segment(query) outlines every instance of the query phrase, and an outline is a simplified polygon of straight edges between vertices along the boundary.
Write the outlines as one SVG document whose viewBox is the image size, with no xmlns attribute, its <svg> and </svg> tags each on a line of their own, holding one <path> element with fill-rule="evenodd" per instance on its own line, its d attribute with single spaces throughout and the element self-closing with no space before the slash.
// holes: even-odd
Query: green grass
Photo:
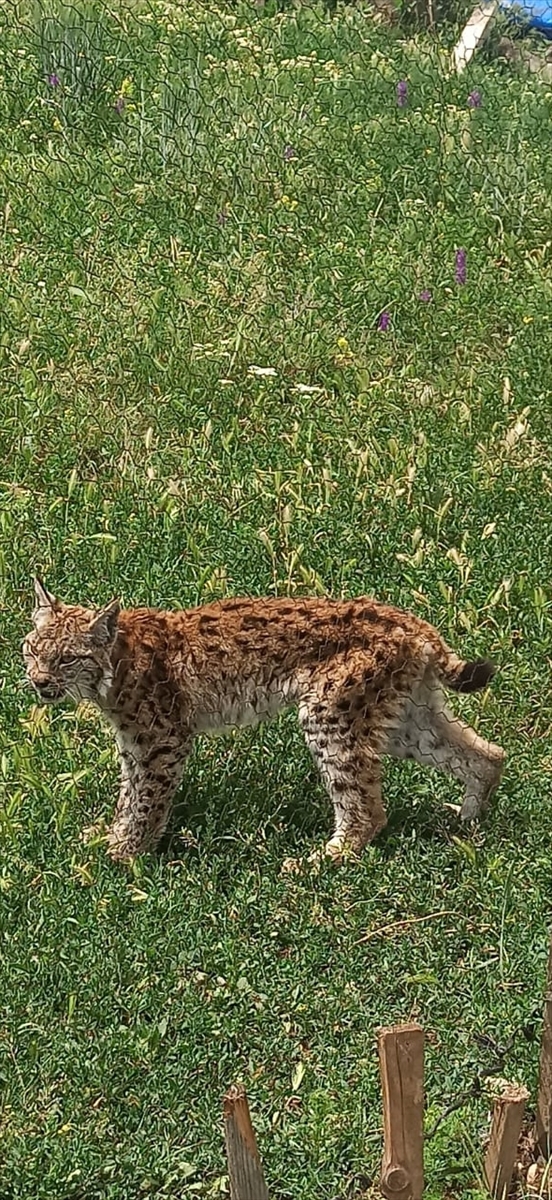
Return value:
<svg viewBox="0 0 552 1200">
<path fill-rule="evenodd" d="M 378 1173 L 382 1125 L 373 1032 L 379 1024 L 417 1016 L 434 1035 L 426 1053 L 429 1124 L 487 1062 L 475 1035 L 505 1039 L 542 999 L 552 892 L 550 773 L 551 331 L 552 93 L 538 81 L 516 77 L 480 57 L 462 80 L 447 76 L 448 34 L 434 44 L 376 27 L 362 11 L 343 7 L 334 19 L 307 7 L 282 13 L 167 5 L 39 7 L 7 1 L 0 11 L 1 248 L 0 321 L 2 691 L 0 1174 L 0 1200 L 124 1200 L 224 1195 L 220 1098 L 232 1080 L 247 1084 L 271 1191 L 276 1200 L 342 1200 L 365 1193 Z M 108 863 L 102 845 L 82 841 L 83 828 L 111 814 L 117 783 L 113 743 L 90 711 L 33 709 L 23 689 L 19 641 L 29 626 L 32 573 L 38 568 L 63 599 L 185 605 L 229 593 L 372 592 L 427 615 L 464 654 L 490 653 L 502 669 L 489 695 L 457 703 L 484 734 L 505 744 L 510 762 L 493 810 L 472 841 L 442 805 L 456 790 L 431 773 L 393 763 L 386 776 L 390 825 L 359 865 L 283 876 L 283 859 L 306 856 L 329 833 L 330 812 L 293 720 L 196 747 L 171 844 L 129 872 Z M 475 1099 L 446 1121 L 428 1148 L 428 1200 L 476 1195 L 485 1103 Z M 519 1038 L 504 1070 L 535 1087 L 537 1043 Z M 455 253 L 467 249 L 468 283 L 454 284 Z M 409 106 L 397 109 L 394 88 L 408 78 Z M 383 926 L 431 913 L 429 920 L 377 934 Z M 483 107 L 470 112 L 466 95 L 477 86 Z M 381 311 L 392 314 L 389 333 L 376 329 Z"/>
</svg>

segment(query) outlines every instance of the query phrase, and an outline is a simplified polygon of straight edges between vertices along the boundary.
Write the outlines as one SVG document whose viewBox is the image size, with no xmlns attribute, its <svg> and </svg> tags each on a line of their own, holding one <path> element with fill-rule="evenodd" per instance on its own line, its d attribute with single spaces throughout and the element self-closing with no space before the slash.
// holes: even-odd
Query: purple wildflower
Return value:
<svg viewBox="0 0 552 1200">
<path fill-rule="evenodd" d="M 224 226 L 227 222 L 229 218 L 228 219 L 228 215 L 227 210 L 223 209 L 218 212 L 217 217 L 217 221 L 220 226 Z"/>
<path fill-rule="evenodd" d="M 125 109 L 126 103 L 124 96 L 120 95 L 117 99 L 114 106 L 118 114 L 121 115 Z"/>
<path fill-rule="evenodd" d="M 397 105 L 402 108 L 406 106 L 408 97 L 408 85 L 406 80 L 400 80 L 397 85 L 396 91 L 397 99 Z"/>
<path fill-rule="evenodd" d="M 378 331 L 383 332 L 387 332 L 389 329 L 391 321 L 390 312 L 385 311 L 380 314 L 378 322 Z"/>
<path fill-rule="evenodd" d="M 283 153 L 284 159 L 287 163 L 297 157 L 297 153 L 294 147 L 290 145 L 286 145 Z"/>
<path fill-rule="evenodd" d="M 474 89 L 469 95 L 467 101 L 468 107 L 473 108 L 480 108 L 482 104 L 482 98 L 481 93 L 478 89 Z"/>
<path fill-rule="evenodd" d="M 455 279 L 456 283 L 463 286 L 466 282 L 466 261 L 467 253 L 465 249 L 459 249 L 456 254 Z"/>
<path fill-rule="evenodd" d="M 56 87 L 60 86 L 60 80 L 57 74 L 55 72 L 48 75 L 48 84 L 52 87 L 56 88 Z"/>
<path fill-rule="evenodd" d="M 425 303 L 430 303 L 432 300 L 432 292 L 428 289 L 423 289 L 419 295 L 419 300 Z"/>
</svg>

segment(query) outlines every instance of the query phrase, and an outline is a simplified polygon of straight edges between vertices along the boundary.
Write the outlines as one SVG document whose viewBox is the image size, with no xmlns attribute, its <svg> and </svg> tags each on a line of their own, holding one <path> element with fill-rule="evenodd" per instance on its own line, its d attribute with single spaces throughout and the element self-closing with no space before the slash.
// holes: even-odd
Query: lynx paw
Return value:
<svg viewBox="0 0 552 1200">
<path fill-rule="evenodd" d="M 355 861 L 359 859 L 360 855 L 360 848 L 346 836 L 338 835 L 330 839 L 325 847 L 325 856 L 337 864 L 340 864 L 351 860 Z"/>
<path fill-rule="evenodd" d="M 302 862 L 300 859 L 293 857 L 288 857 L 283 860 L 280 871 L 281 875 L 293 875 L 300 874 L 303 866 Z"/>
<path fill-rule="evenodd" d="M 114 861 L 127 862 L 132 862 L 142 850 L 129 838 L 128 833 L 113 827 L 108 830 L 106 837 L 107 849 L 108 856 Z"/>
<path fill-rule="evenodd" d="M 459 812 L 460 819 L 464 822 L 468 822 L 476 820 L 480 815 L 482 807 L 482 802 L 480 798 L 469 796 L 464 799 L 464 801 Z"/>
<path fill-rule="evenodd" d="M 461 805 L 450 802 L 444 802 L 443 807 L 454 814 L 457 817 L 459 817 L 461 813 Z"/>
<path fill-rule="evenodd" d="M 309 861 L 313 867 L 320 868 L 323 862 L 327 862 L 329 860 L 337 865 L 340 865 L 351 860 L 357 860 L 359 856 L 359 851 L 349 839 L 343 835 L 335 835 L 328 842 L 324 848 L 320 848 L 314 851 L 309 857 Z"/>
</svg>

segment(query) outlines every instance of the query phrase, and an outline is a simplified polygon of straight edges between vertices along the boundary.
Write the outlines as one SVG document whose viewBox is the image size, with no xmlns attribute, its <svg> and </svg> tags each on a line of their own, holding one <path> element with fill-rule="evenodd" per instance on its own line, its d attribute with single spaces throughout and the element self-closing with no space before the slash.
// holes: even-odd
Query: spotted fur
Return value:
<svg viewBox="0 0 552 1200">
<path fill-rule="evenodd" d="M 447 709 L 442 685 L 461 691 L 484 687 L 493 673 L 489 663 L 465 663 L 450 650 L 432 626 L 413 615 L 364 597 L 343 602 L 329 599 L 231 599 L 184 611 L 121 610 L 117 601 L 98 611 L 58 602 L 37 579 L 33 630 L 24 641 L 27 676 L 45 703 L 70 698 L 95 702 L 114 730 L 121 762 L 121 792 L 107 842 L 113 858 L 128 859 L 155 845 L 163 831 L 194 737 L 268 719 L 287 707 L 295 706 L 305 737 L 333 803 L 336 827 L 326 850 L 337 858 L 347 849 L 359 853 L 387 822 L 381 795 L 381 755 L 413 759 L 458 777 L 465 789 L 461 816 L 476 817 L 500 778 L 503 750 L 481 738 Z"/>
</svg>

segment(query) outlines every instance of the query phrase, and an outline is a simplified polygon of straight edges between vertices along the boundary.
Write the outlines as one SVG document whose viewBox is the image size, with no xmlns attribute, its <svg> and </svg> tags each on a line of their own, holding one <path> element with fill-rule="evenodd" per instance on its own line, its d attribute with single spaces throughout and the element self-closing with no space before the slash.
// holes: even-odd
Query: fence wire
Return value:
<svg viewBox="0 0 552 1200">
<path fill-rule="evenodd" d="M 546 248 L 541 232 L 550 207 L 549 92 L 540 78 L 515 73 L 487 47 L 460 78 L 450 68 L 450 50 L 462 23 L 416 33 L 411 14 L 344 5 L 333 13 L 305 5 L 283 7 L 10 3 L 0 13 L 3 129 L 2 355 L 13 398 L 8 486 L 16 500 L 2 514 L 5 535 L 18 537 L 22 555 L 57 571 L 96 598 L 99 584 L 118 590 L 134 573 L 146 582 L 147 599 L 177 600 L 183 579 L 196 599 L 251 588 L 254 575 L 277 590 L 350 588 L 360 545 L 377 577 L 377 547 L 387 536 L 389 510 L 431 484 L 428 456 L 451 398 L 469 437 L 472 416 L 461 400 L 477 358 L 498 356 L 515 339 L 534 340 L 532 286 Z M 484 441 L 478 449 L 482 471 L 491 478 L 503 463 L 542 462 L 542 450 L 529 436 L 526 411 L 512 411 L 511 383 L 504 379 L 504 402 L 511 419 L 502 437 Z M 396 539 L 408 603 L 424 592 L 418 568 L 436 552 L 419 523 Z M 454 609 L 454 585 L 466 583 L 471 567 L 461 545 L 446 565 L 439 601 Z M 31 511 L 59 504 L 64 519 L 48 521 L 48 547 Z M 327 551 L 331 512 L 346 526 L 339 556 Z M 409 444 L 396 436 L 398 426 L 414 409 L 423 417 Z M 455 480 L 433 500 L 439 529 L 454 495 Z M 22 586 L 6 551 L 2 566 L 8 589 Z M 468 630 L 475 622 L 468 606 L 462 618 Z"/>
<path fill-rule="evenodd" d="M 20 696 L 20 640 L 30 624 L 34 572 L 64 601 L 101 606 L 114 594 L 127 604 L 180 608 L 233 596 L 378 593 L 436 623 L 457 652 L 476 658 L 520 637 L 511 609 L 512 578 L 496 548 L 495 495 L 514 526 L 528 528 L 525 480 L 538 481 L 549 509 L 547 422 L 552 175 L 550 67 L 542 46 L 507 27 L 502 15 L 463 73 L 453 70 L 451 54 L 471 6 L 377 0 L 372 4 L 198 3 L 4 0 L 0 13 L 0 348 L 3 434 L 0 582 L 6 659 L 3 836 L 18 839 L 29 792 L 34 827 L 44 819 L 36 784 L 74 799 L 85 785 L 96 810 L 104 811 L 115 782 L 114 762 L 85 705 L 70 732 L 85 742 L 83 767 L 59 770 L 45 752 L 38 770 L 32 747 L 50 719 Z M 429 696 L 394 754 L 439 766 L 435 740 L 419 748 L 434 717 Z M 327 778 L 340 775 L 324 737 L 302 722 Z M 82 821 L 68 815 L 65 800 L 55 806 L 56 833 L 78 838 Z M 549 605 L 536 576 L 526 594 L 541 631 Z M 498 709 L 485 697 L 486 733 L 502 741 Z M 49 728 L 61 755 L 68 747 L 66 718 Z M 115 1196 L 94 1164 L 94 1196 Z M 540 426 L 530 407 L 543 401 Z"/>
</svg>

